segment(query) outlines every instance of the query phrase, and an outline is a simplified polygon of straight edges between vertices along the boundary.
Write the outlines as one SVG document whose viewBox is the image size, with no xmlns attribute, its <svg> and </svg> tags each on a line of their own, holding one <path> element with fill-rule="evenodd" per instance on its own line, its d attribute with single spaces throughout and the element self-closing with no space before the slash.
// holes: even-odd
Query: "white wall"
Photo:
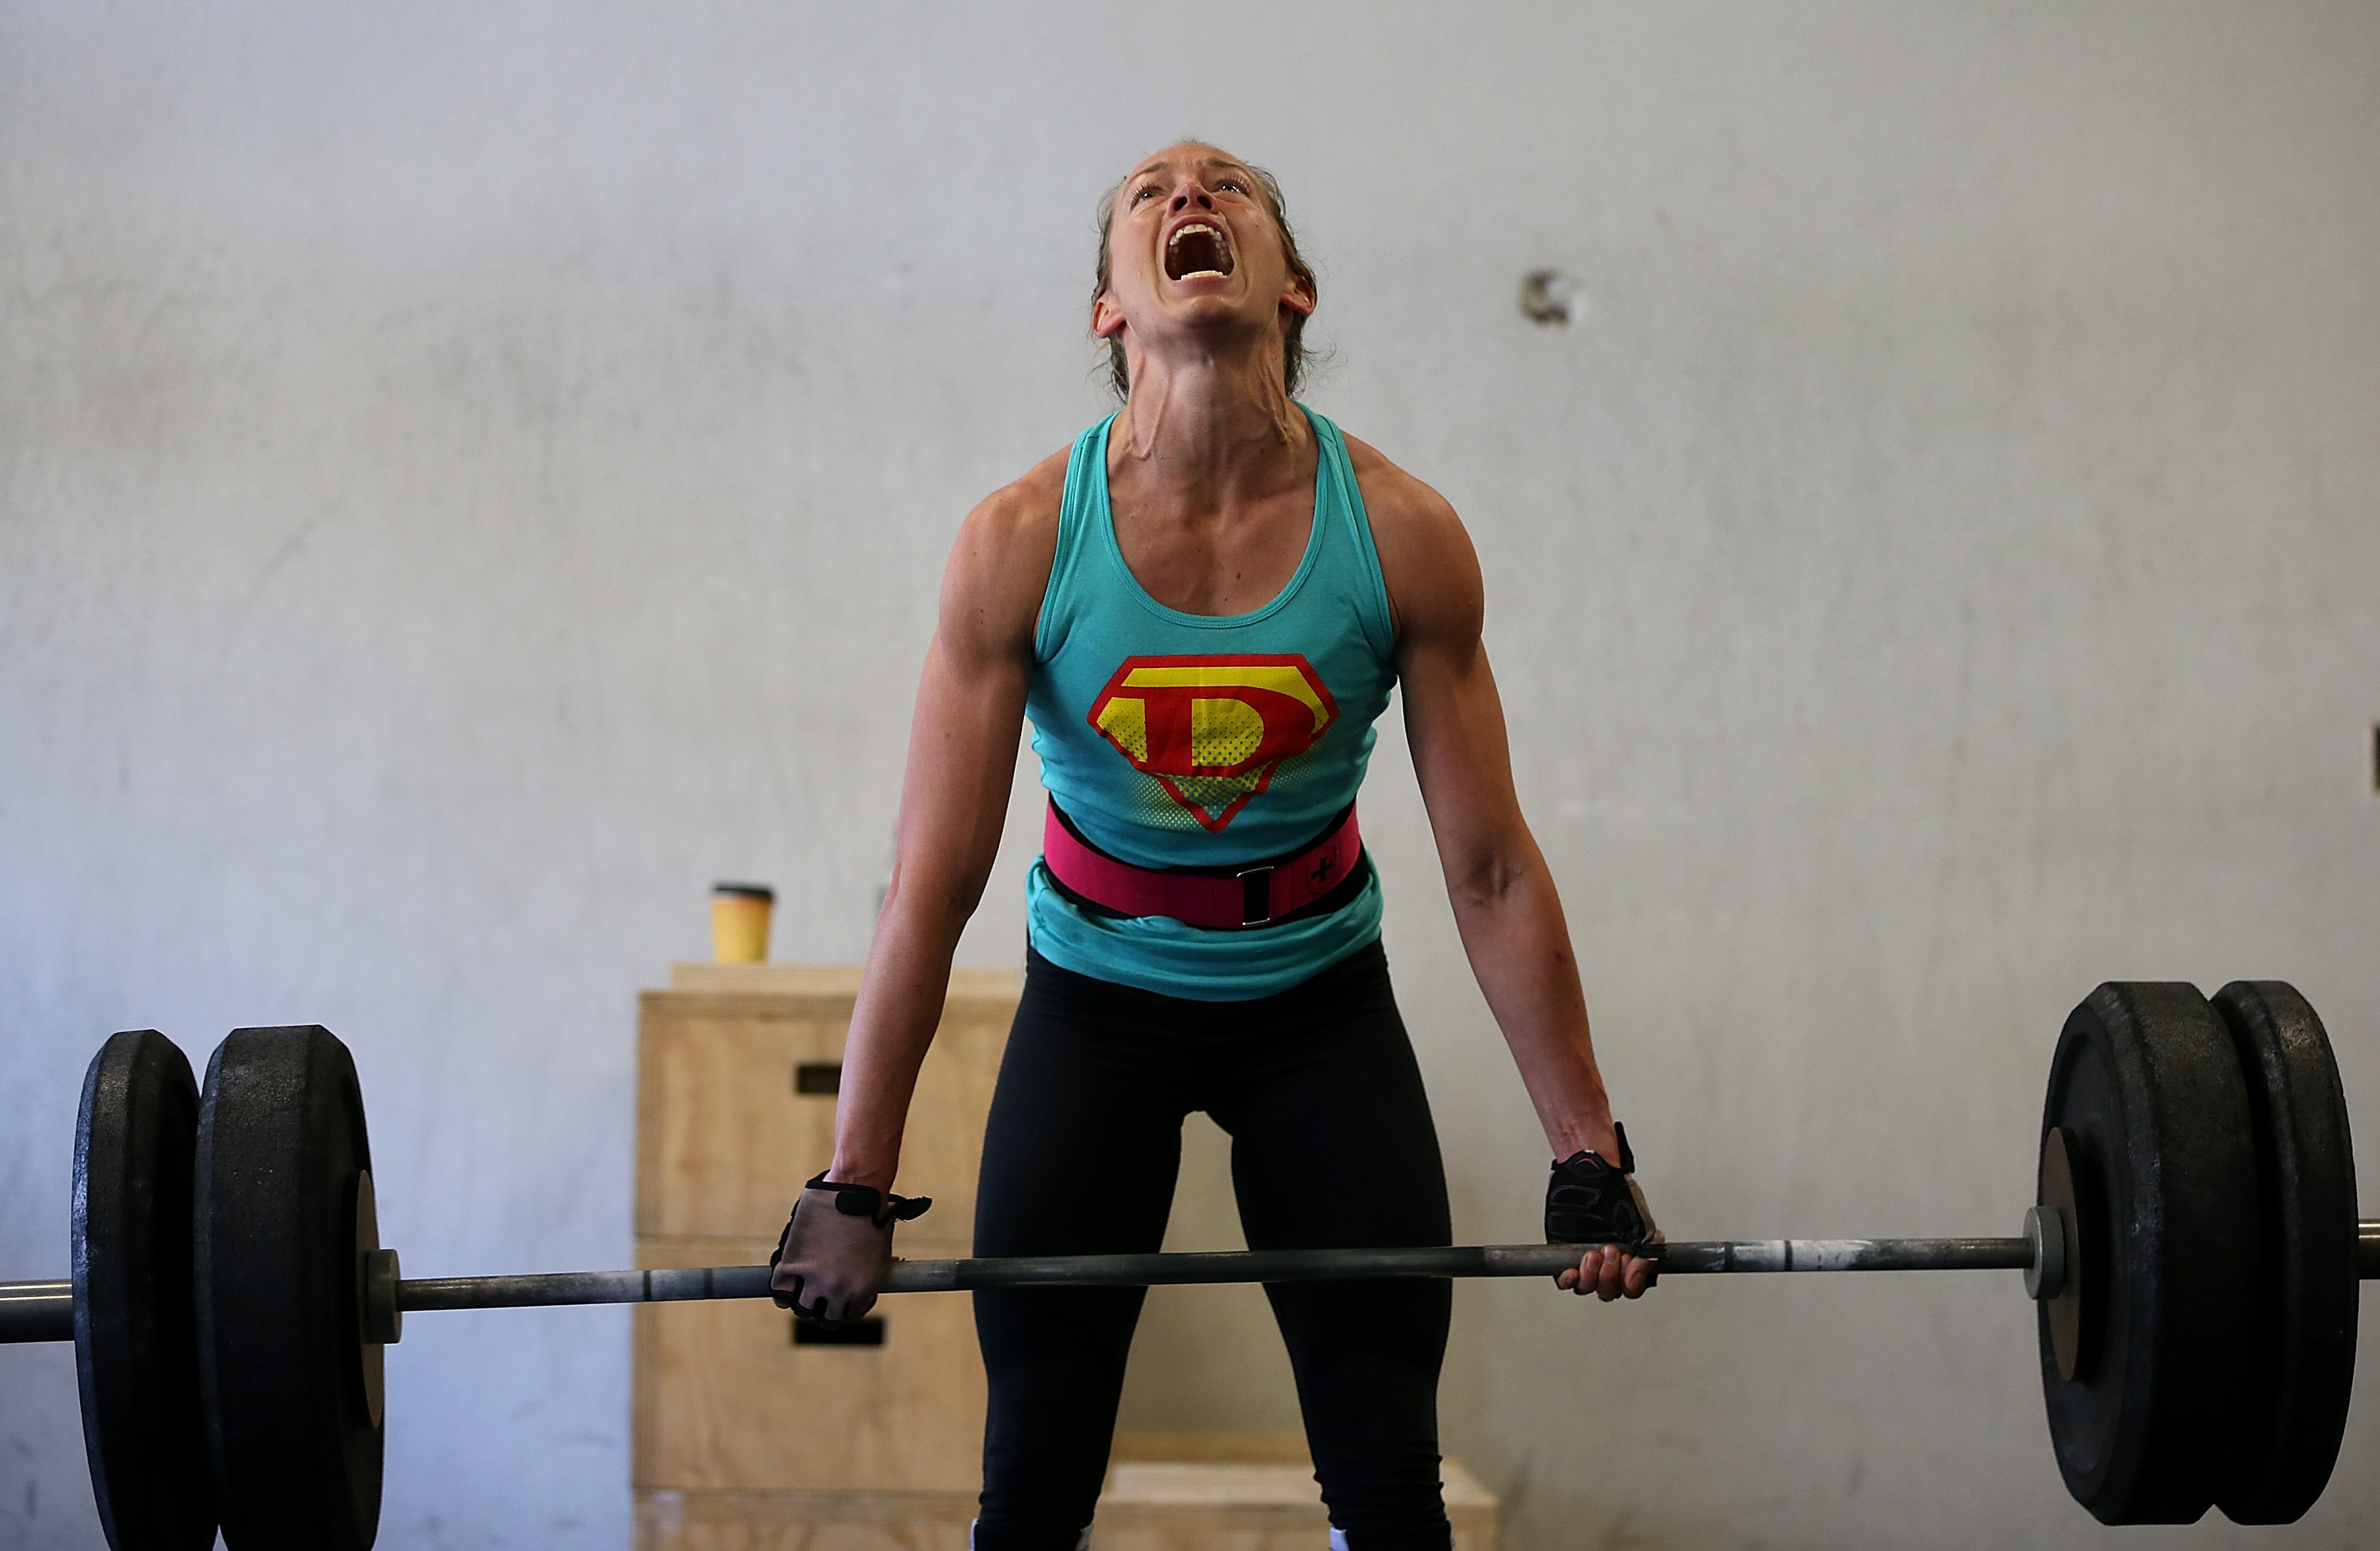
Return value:
<svg viewBox="0 0 2380 1551">
<path fill-rule="evenodd" d="M 1275 167 L 1323 270 L 1321 406 L 1451 494 L 1479 541 L 1523 793 L 1565 888 L 1607 1067 L 1667 1226 L 1680 1236 L 2010 1231 L 2029 1193 L 2040 1083 L 2062 1012 L 2103 977 L 2291 977 L 2326 1012 L 2354 1098 L 2380 1114 L 2380 811 L 2369 763 L 2380 665 L 2380 13 L 2358 4 L 1309 6 L 269 5 L 201 7 L 8 0 L 0 33 L 0 1278 L 62 1275 L 71 1113 L 83 1063 L 110 1029 L 157 1025 L 200 1059 L 232 1025 L 321 1020 L 355 1048 L 370 1100 L 385 1231 L 418 1274 L 627 1264 L 633 991 L 704 948 L 703 890 L 720 875 L 776 880 L 783 958 L 861 953 L 941 550 L 969 503 L 1064 440 L 1100 407 L 1081 329 L 1094 199 L 1136 153 L 1189 131 Z M 1583 1307 L 1534 1284 L 1463 1287 L 1444 1408 L 1448 1447 L 1506 1493 L 1513 1547 L 2086 1545 L 2104 1538 L 2058 1483 L 2013 1276 L 1669 1286 L 1640 1306 Z M 391 1355 L 389 1547 L 618 1547 L 625 1542 L 625 1318 L 612 1310 L 425 1319 Z M 1385 736 L 1366 821 L 1390 881 L 1390 946 L 1448 1145 L 1461 1237 L 1517 1240 L 1533 1230 L 1544 1151 L 1453 939 L 1399 736 Z M 91 1545 L 67 1351 L 0 1351 L 0 1545 Z M 1276 1353 L 1191 1372 L 1201 1329 L 1246 1336 L 1255 1305 L 1186 1291 L 1160 1302 L 1127 1408 L 1142 1424 L 1286 1421 Z M 2350 1545 L 2380 1535 L 2369 1398 L 2326 1501 L 2273 1545 Z M 1028 830 L 1018 825 L 966 960 L 1013 960 Z M 1550 263 L 1581 278 L 1585 320 L 1548 331 L 1517 315 L 1519 275 Z M 2142 1545 L 2249 1539 L 2221 1524 L 2126 1537 Z"/>
</svg>

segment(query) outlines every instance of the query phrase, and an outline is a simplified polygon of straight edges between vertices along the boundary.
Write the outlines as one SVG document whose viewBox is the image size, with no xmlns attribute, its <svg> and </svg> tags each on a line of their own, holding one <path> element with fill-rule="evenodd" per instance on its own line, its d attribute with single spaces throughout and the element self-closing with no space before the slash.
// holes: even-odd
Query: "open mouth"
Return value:
<svg viewBox="0 0 2380 1551">
<path fill-rule="evenodd" d="M 1227 239 L 1220 226 L 1194 221 L 1174 231 L 1165 249 L 1165 272 L 1169 279 L 1179 280 L 1205 275 L 1229 276 L 1233 271 L 1233 261 Z"/>
</svg>

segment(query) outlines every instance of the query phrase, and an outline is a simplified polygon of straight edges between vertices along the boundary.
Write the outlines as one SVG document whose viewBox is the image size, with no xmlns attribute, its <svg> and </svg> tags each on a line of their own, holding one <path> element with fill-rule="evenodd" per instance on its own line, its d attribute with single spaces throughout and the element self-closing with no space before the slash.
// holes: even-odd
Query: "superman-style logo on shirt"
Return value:
<svg viewBox="0 0 2380 1551">
<path fill-rule="evenodd" d="M 1253 797 L 1266 789 L 1281 762 L 1309 750 L 1339 717 L 1335 701 L 1305 655 L 1134 656 L 1123 662 L 1094 701 L 1086 720 L 1137 769 L 1148 774 L 1208 832 L 1220 832 Z"/>
</svg>

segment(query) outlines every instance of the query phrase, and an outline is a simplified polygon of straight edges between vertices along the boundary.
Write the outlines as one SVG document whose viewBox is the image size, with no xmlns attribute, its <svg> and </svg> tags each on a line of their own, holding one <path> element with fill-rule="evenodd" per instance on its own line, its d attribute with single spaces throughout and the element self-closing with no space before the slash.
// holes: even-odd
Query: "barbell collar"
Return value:
<svg viewBox="0 0 2380 1551">
<path fill-rule="evenodd" d="M 2037 1302 L 2050 1302 L 2059 1297 L 2068 1284 L 2070 1255 L 2077 1240 L 2066 1208 L 2052 1205 L 2039 1205 L 2028 1209 L 2024 1218 L 2025 1236 L 2032 1255 L 2024 1273 L 2026 1292 Z"/>
<path fill-rule="evenodd" d="M 2359 1222 L 2357 1264 L 2359 1279 L 2380 1279 L 2380 1220 L 2367 1219 Z"/>
</svg>

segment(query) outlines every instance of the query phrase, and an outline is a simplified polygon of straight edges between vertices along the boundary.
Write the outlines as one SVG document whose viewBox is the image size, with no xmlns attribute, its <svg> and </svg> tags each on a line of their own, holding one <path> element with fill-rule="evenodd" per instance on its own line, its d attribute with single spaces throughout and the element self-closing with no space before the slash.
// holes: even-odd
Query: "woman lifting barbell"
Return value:
<svg viewBox="0 0 2380 1551">
<path fill-rule="evenodd" d="M 1459 519 L 1439 494 L 1293 400 L 1317 292 L 1269 176 L 1208 145 L 1183 143 L 1152 155 L 1117 187 L 1103 213 L 1091 331 L 1107 344 L 1121 409 L 971 512 L 950 557 L 911 732 L 894 869 L 848 1035 L 832 1161 L 805 1190 L 780 1244 L 771 1286 L 807 1317 L 852 1319 L 873 1303 L 896 1222 L 923 1208 L 892 1194 L 908 1104 L 943 1000 L 953 950 L 991 871 L 1026 715 L 1049 794 L 1043 854 L 1029 872 L 1027 975 L 988 1121 L 975 1231 L 978 1256 L 1153 1251 L 1162 1242 L 1186 1113 L 1203 1109 L 1231 1135 L 1233 1184 L 1251 1248 L 1445 1245 L 1451 1227 L 1438 1141 L 1380 946 L 1381 887 L 1358 834 L 1354 800 L 1391 686 L 1402 684 L 1409 742 L 1463 940 L 1552 1146 L 1548 1238 L 1637 1243 L 1655 1236 L 1594 1060 L 1577 970 L 1553 880 L 1517 806 L 1500 701 L 1481 641 L 1481 572 Z M 1438 1472 L 1435 1396 L 1451 1303 L 1445 1281 L 1270 1286 L 1336 1545 L 1369 1551 L 1448 1545 Z M 978 1290 L 975 1313 L 990 1388 L 977 1547 L 1075 1548 L 1098 1498 L 1142 1289 Z M 1598 1246 L 1560 1284 L 1608 1300 L 1644 1292 L 1649 1261 Z"/>
</svg>

